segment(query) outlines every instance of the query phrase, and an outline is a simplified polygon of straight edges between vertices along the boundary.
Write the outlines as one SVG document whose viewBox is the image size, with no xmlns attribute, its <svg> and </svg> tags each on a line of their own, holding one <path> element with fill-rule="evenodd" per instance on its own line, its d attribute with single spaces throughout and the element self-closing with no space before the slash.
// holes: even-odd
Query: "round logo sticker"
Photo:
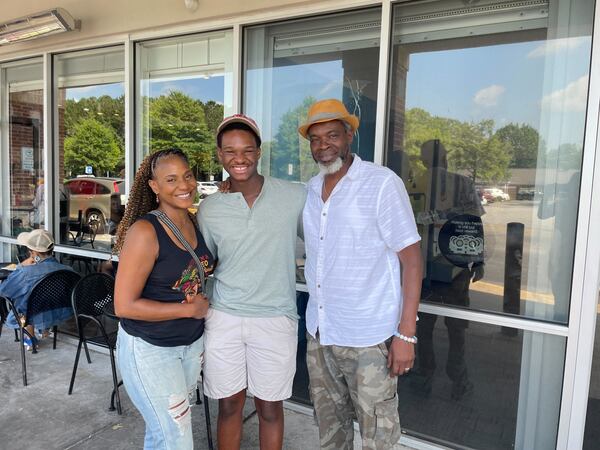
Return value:
<svg viewBox="0 0 600 450">
<path fill-rule="evenodd" d="M 438 238 L 438 244 L 440 251 L 448 261 L 457 266 L 465 268 L 474 263 L 481 263 L 484 259 L 484 240 L 483 225 L 480 217 L 467 214 L 452 217 L 445 223 L 440 230 Z"/>
</svg>

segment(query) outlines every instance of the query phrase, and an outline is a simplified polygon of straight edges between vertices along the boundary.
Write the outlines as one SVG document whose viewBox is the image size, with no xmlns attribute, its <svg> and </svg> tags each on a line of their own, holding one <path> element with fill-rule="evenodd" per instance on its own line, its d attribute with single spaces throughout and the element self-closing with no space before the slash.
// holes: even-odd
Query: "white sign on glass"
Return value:
<svg viewBox="0 0 600 450">
<path fill-rule="evenodd" d="M 34 153 L 32 147 L 21 147 L 21 155 L 22 171 L 34 171 Z"/>
</svg>

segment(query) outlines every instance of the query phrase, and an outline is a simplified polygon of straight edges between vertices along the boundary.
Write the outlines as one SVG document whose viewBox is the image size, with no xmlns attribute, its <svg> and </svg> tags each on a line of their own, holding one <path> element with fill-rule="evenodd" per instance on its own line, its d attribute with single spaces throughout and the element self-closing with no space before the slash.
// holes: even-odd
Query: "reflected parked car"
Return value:
<svg viewBox="0 0 600 450">
<path fill-rule="evenodd" d="M 214 193 L 218 192 L 219 187 L 217 183 L 218 182 L 210 181 L 198 181 L 197 184 L 197 190 L 201 197 L 201 198 L 205 198 L 205 197 Z"/>
<path fill-rule="evenodd" d="M 77 178 L 65 181 L 64 185 L 69 197 L 69 220 L 74 221 L 79 220 L 80 216 L 88 224 L 94 222 L 97 226 L 97 232 L 101 234 L 112 231 L 120 221 L 124 212 L 124 206 L 121 201 L 121 196 L 124 192 L 124 180 L 120 178 L 98 177 L 77 177 Z"/>
<path fill-rule="evenodd" d="M 487 188 L 483 190 L 483 192 L 484 197 L 489 201 L 487 202 L 494 201 L 505 201 L 510 200 L 510 196 L 501 189 L 497 188 Z"/>
<path fill-rule="evenodd" d="M 516 195 L 516 199 L 519 200 L 534 200 L 534 199 L 536 195 L 541 196 L 543 192 L 539 191 L 535 191 L 537 190 L 533 188 L 520 188 L 517 193 Z"/>
</svg>

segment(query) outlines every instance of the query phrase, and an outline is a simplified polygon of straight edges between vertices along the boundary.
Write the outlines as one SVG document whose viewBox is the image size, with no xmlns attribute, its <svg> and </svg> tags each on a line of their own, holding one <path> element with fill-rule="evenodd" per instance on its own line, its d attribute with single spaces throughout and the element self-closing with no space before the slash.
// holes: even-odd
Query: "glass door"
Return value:
<svg viewBox="0 0 600 450">
<path fill-rule="evenodd" d="M 566 341 L 564 337 L 463 320 L 460 311 L 470 310 L 567 325 L 568 318 L 590 63 L 593 2 L 561 0 L 525 2 L 488 1 L 413 2 L 394 6 L 386 164 L 404 180 L 422 238 L 424 272 L 422 303 L 442 306 L 449 316 L 420 312 L 417 370 L 401 380 L 401 416 L 408 431 L 444 443 L 479 448 L 553 448 L 556 442 Z"/>
</svg>

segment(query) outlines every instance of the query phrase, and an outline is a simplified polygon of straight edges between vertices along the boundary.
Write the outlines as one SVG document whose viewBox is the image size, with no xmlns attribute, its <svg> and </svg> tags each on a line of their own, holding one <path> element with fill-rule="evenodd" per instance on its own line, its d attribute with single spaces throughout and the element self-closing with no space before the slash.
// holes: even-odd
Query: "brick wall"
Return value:
<svg viewBox="0 0 600 450">
<path fill-rule="evenodd" d="M 43 179 L 43 94 L 41 89 L 31 91 L 10 93 L 9 106 L 10 127 L 9 129 L 10 149 L 9 153 L 11 182 L 11 207 L 18 209 L 31 209 L 35 191 L 38 181 Z M 33 170 L 23 170 L 22 147 L 34 148 L 34 157 Z M 13 215 L 22 216 L 24 211 L 16 211 Z"/>
</svg>

